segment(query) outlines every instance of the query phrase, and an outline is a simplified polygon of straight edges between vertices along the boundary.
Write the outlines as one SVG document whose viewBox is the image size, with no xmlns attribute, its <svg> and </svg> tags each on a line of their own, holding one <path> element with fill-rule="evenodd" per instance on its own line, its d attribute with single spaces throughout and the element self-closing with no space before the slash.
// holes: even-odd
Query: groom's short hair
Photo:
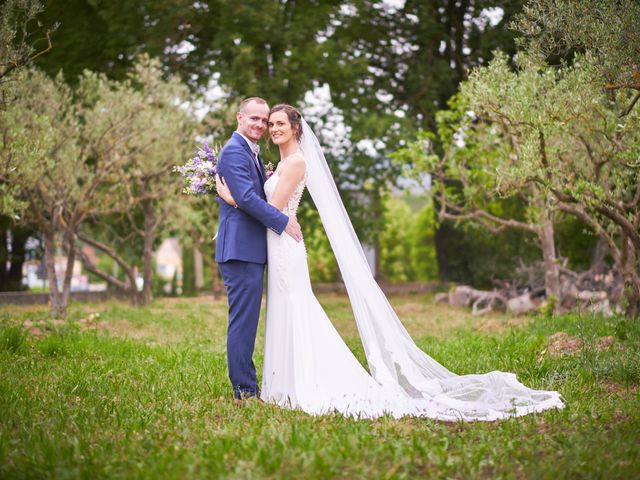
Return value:
<svg viewBox="0 0 640 480">
<path fill-rule="evenodd" d="M 239 112 L 242 112 L 249 103 L 253 101 L 259 104 L 263 104 L 268 105 L 266 101 L 263 98 L 255 96 L 253 97 L 249 97 L 242 100 L 239 106 Z"/>
</svg>

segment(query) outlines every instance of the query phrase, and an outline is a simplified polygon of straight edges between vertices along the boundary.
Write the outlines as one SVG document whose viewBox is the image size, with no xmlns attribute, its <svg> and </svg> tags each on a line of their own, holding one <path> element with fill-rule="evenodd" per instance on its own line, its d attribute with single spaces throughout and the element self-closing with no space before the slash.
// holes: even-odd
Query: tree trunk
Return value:
<svg viewBox="0 0 640 480">
<path fill-rule="evenodd" d="M 634 245 L 626 235 L 621 234 L 621 255 L 619 268 L 623 276 L 625 285 L 625 296 L 626 304 L 625 315 L 629 318 L 634 319 L 640 316 L 640 255 L 634 247 Z"/>
<path fill-rule="evenodd" d="M 217 263 L 213 262 L 214 266 L 210 268 L 211 270 L 212 292 L 214 300 L 218 300 L 222 298 L 223 291 L 219 276 L 219 271 Z"/>
<path fill-rule="evenodd" d="M 0 216 L 0 290 L 6 291 L 11 289 L 8 283 L 8 273 L 6 266 L 9 260 L 7 245 L 7 234 L 9 223 L 9 217 L 4 216 Z"/>
<path fill-rule="evenodd" d="M 95 274 L 116 288 L 128 295 L 131 302 L 134 306 L 138 306 L 142 304 L 142 297 L 135 282 L 136 277 L 134 267 L 128 265 L 122 257 L 120 257 L 114 249 L 91 238 L 81 232 L 76 232 L 77 238 L 83 242 L 103 252 L 115 261 L 115 265 L 121 267 L 125 276 L 125 281 L 122 281 L 117 278 L 117 269 L 111 274 L 99 270 L 78 247 L 76 251 L 85 268 L 90 272 Z"/>
<path fill-rule="evenodd" d="M 545 286 L 547 298 L 555 297 L 555 302 L 554 313 L 559 311 L 561 299 L 559 268 L 556 255 L 554 235 L 554 227 L 548 211 L 543 211 L 544 218 L 538 234 L 541 242 L 545 272 Z"/>
<path fill-rule="evenodd" d="M 593 269 L 605 264 L 606 256 L 610 254 L 610 250 L 606 241 L 600 236 L 596 244 L 591 260 L 591 264 L 590 268 Z"/>
<path fill-rule="evenodd" d="M 144 282 L 142 296 L 142 305 L 146 305 L 150 303 L 152 299 L 152 265 L 153 245 L 155 238 L 155 229 L 157 225 L 153 208 L 152 200 L 147 199 L 143 201 L 144 225 L 143 262 L 143 280 Z"/>
<path fill-rule="evenodd" d="M 193 256 L 194 269 L 195 281 L 195 285 L 196 291 L 200 291 L 204 287 L 203 268 L 203 261 L 201 252 L 195 247 L 195 243 L 194 241 Z"/>
<path fill-rule="evenodd" d="M 64 243 L 67 250 L 67 261 L 64 279 L 63 280 L 63 287 L 61 305 L 63 316 L 66 316 L 66 312 L 69 304 L 71 290 L 71 286 L 70 286 L 73 275 L 73 271 L 76 253 L 74 237 L 75 239 L 75 231 L 74 233 L 75 226 L 72 224 L 67 227 L 67 231 L 65 233 L 65 241 Z"/>
<path fill-rule="evenodd" d="M 11 265 L 8 273 L 7 280 L 9 287 L 13 290 L 22 290 L 23 288 L 22 284 L 23 268 L 26 254 L 25 245 L 27 240 L 34 232 L 30 228 L 16 227 L 11 230 L 12 238 L 10 260 Z"/>
<path fill-rule="evenodd" d="M 181 244 L 182 272 L 182 296 L 192 297 L 196 295 L 195 273 L 194 262 L 194 252 L 195 248 L 189 243 L 184 240 Z"/>
<path fill-rule="evenodd" d="M 64 312 L 61 307 L 62 300 L 58 290 L 55 269 L 55 232 L 48 230 L 43 232 L 45 252 L 45 262 L 49 284 L 50 315 L 55 318 L 63 316 Z"/>
<path fill-rule="evenodd" d="M 631 319 L 636 319 L 640 317 L 640 285 L 635 281 L 630 281 L 625 275 L 625 295 L 627 303 L 625 313 L 626 316 Z"/>
<path fill-rule="evenodd" d="M 200 253 L 202 258 L 206 263 L 209 267 L 211 271 L 211 286 L 213 298 L 216 300 L 220 299 L 222 296 L 222 285 L 220 281 L 218 265 L 213 258 L 203 254 L 201 249 L 202 247 L 200 243 L 194 246 Z"/>
</svg>

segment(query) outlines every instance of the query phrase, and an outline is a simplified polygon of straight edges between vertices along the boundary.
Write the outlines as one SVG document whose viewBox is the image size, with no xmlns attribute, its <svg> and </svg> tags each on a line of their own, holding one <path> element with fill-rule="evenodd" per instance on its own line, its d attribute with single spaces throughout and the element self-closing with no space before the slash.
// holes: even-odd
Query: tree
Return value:
<svg viewBox="0 0 640 480">
<path fill-rule="evenodd" d="M 195 122 L 179 104 L 187 99 L 188 92 L 183 84 L 176 78 L 164 80 L 158 61 L 143 56 L 133 68 L 127 81 L 111 83 L 118 86 L 116 97 L 108 95 L 107 99 L 112 102 L 135 105 L 137 110 L 118 120 L 128 125 L 129 131 L 118 140 L 122 145 L 119 155 L 126 160 L 116 175 L 119 187 L 117 196 L 112 191 L 104 192 L 106 202 L 110 204 L 111 217 L 93 216 L 93 231 L 80 228 L 77 232 L 77 239 L 100 250 L 114 259 L 126 274 L 126 281 L 121 280 L 93 265 L 85 255 L 80 257 L 88 270 L 129 294 L 134 304 L 147 304 L 151 301 L 153 268 L 152 255 L 159 230 L 176 204 L 180 188 L 180 182 L 172 173 L 172 167 L 185 160 L 190 152 L 189 146 L 195 134 Z M 140 295 L 137 289 L 135 271 L 140 257 L 142 261 L 143 290 Z M 133 245 L 139 247 L 139 254 L 129 261 L 122 251 Z M 116 228 L 108 227 L 110 222 L 115 222 Z M 101 232 L 95 236 L 97 223 Z M 98 96 L 98 103 L 103 100 Z"/>
<path fill-rule="evenodd" d="M 193 248 L 187 248 L 183 245 L 181 246 L 182 254 L 182 295 L 190 297 L 195 296 L 196 292 L 194 262 L 194 252 Z"/>
<path fill-rule="evenodd" d="M 385 201 L 385 214 L 383 218 L 384 228 L 380 236 L 380 247 L 379 251 L 380 261 L 380 273 L 383 278 L 393 282 L 405 282 L 414 280 L 415 276 L 412 261 L 412 247 L 408 232 L 412 225 L 413 215 L 407 203 L 394 197 L 387 197 Z"/>
<path fill-rule="evenodd" d="M 42 55 L 50 51 L 52 47 L 50 35 L 55 30 L 55 26 L 47 30 L 40 40 L 46 40 L 45 46 L 38 46 L 36 51 L 34 35 L 41 29 L 32 27 L 35 23 L 35 18 L 44 11 L 41 2 L 37 0 L 6 0 L 0 8 L 0 88 L 2 92 L 2 102 L 7 101 L 6 94 L 7 81 L 10 74 L 22 68 Z"/>
<path fill-rule="evenodd" d="M 37 41 L 34 37 L 39 29 L 33 27 L 36 16 L 42 12 L 43 8 L 39 0 L 8 0 L 0 6 L 0 114 L 12 102 L 16 94 L 15 90 L 16 84 L 22 77 L 16 77 L 16 73 L 40 56 L 50 51 L 52 47 L 50 37 L 55 26 L 45 32 L 42 37 L 47 41 L 45 46 L 38 45 L 39 51 L 34 45 Z M 8 222 L 8 226 L 12 225 L 11 218 L 25 206 L 9 193 L 9 188 L 4 182 L 0 182 L 0 217 L 3 218 L 3 223 Z M 5 242 L 0 247 L 3 256 L 7 255 Z M 2 139 L 4 149 L 8 148 L 8 138 Z"/>
<path fill-rule="evenodd" d="M 127 82 L 111 81 L 100 75 L 85 72 L 73 93 L 60 76 L 53 81 L 37 70 L 25 72 L 15 101 L 3 116 L 2 133 L 8 147 L 3 149 L 0 166 L 1 178 L 11 188 L 10 193 L 26 204 L 22 223 L 35 226 L 42 232 L 45 246 L 45 257 L 50 286 L 52 315 L 64 315 L 68 304 L 73 266 L 77 253 L 90 269 L 90 263 L 76 246 L 76 237 L 111 255 L 126 273 L 127 280 L 122 282 L 94 268 L 90 271 L 114 282 L 125 290 L 137 293 L 135 271 L 114 248 L 87 237 L 81 227 L 83 223 L 117 214 L 131 221 L 129 228 L 142 239 L 144 289 L 140 301 L 147 302 L 151 299 L 151 254 L 156 232 L 179 188 L 170 171 L 177 159 L 186 157 L 185 143 L 191 137 L 192 123 L 179 102 L 186 97 L 186 90 L 175 80 L 167 82 L 163 79 L 157 62 L 142 58 Z M 62 246 L 66 251 L 67 263 L 61 292 L 59 292 L 53 257 Z M 136 212 L 140 213 L 142 225 L 136 223 Z"/>
<path fill-rule="evenodd" d="M 325 80 L 331 87 L 332 100 L 343 113 L 351 129 L 349 155 L 335 162 L 341 166 L 334 172 L 344 185 L 356 178 L 356 190 L 363 190 L 362 179 L 367 178 L 371 196 L 366 213 L 356 224 L 360 235 L 364 229 L 360 226 L 373 217 L 378 221 L 368 223 L 375 228 L 364 237 L 376 244 L 377 227 L 382 224 L 380 199 L 388 185 L 393 185 L 400 174 L 398 166 L 388 161 L 388 154 L 401 146 L 419 130 L 434 129 L 436 112 L 447 107 L 447 101 L 474 66 L 486 64 L 492 57 L 492 51 L 499 48 L 509 53 L 515 53 L 514 33 L 508 30 L 507 26 L 521 6 L 521 1 L 433 0 L 407 1 L 399 8 L 373 0 L 357 0 L 343 8 L 335 21 L 336 27 L 326 42 L 333 46 L 329 54 L 338 68 L 326 69 Z M 462 236 L 446 222 L 438 223 L 435 240 L 442 274 L 448 274 L 451 269 L 448 264 L 455 262 L 445 247 Z M 350 199 L 348 208 L 357 213 L 355 202 Z"/>
<path fill-rule="evenodd" d="M 164 2 L 141 0 L 137 2 L 103 2 L 92 0 L 46 0 L 46 9 L 36 17 L 45 24 L 58 24 L 55 39 L 56 48 L 46 56 L 38 58 L 36 65 L 54 78 L 62 70 L 67 82 L 75 86 L 85 70 L 102 73 L 112 80 L 125 80 L 140 55 L 145 54 L 154 58 L 160 58 L 171 74 L 177 73 L 182 55 L 177 51 L 179 46 L 190 34 L 188 28 L 184 28 L 198 13 L 193 1 L 179 0 Z"/>
<path fill-rule="evenodd" d="M 437 226 L 433 208 L 433 203 L 429 195 L 425 203 L 416 215 L 413 231 L 409 232 L 412 245 L 412 260 L 416 274 L 416 280 L 423 281 L 430 281 L 438 279 L 438 267 L 435 244 L 435 234 Z"/>
<path fill-rule="evenodd" d="M 521 1 L 450 0 L 407 0 L 400 8 L 371 0 L 356 0 L 342 10 L 336 21 L 337 27 L 328 40 L 335 45 L 331 55 L 342 68 L 329 70 L 325 75 L 336 94 L 334 101 L 344 112 L 355 131 L 365 127 L 370 118 L 382 114 L 393 117 L 397 111 L 402 111 L 401 117 L 395 117 L 396 121 L 413 130 L 434 128 L 435 112 L 447 107 L 447 101 L 455 92 L 458 85 L 473 67 L 486 64 L 492 57 L 493 50 L 500 49 L 510 54 L 515 53 L 514 34 L 506 27 L 521 7 Z M 405 117 L 410 121 L 405 123 L 398 119 Z"/>
<path fill-rule="evenodd" d="M 9 216 L 0 216 L 0 291 L 13 291 L 25 289 L 22 284 L 23 268 L 27 253 L 25 247 L 27 240 L 36 233 L 32 228 L 16 225 L 15 219 Z"/>
<path fill-rule="evenodd" d="M 56 39 L 62 48 L 55 55 L 42 60 L 40 65 L 53 75 L 61 68 L 73 77 L 86 68 L 107 73 L 111 78 L 122 79 L 129 65 L 143 51 L 161 59 L 166 73 L 177 73 L 196 91 L 214 81 L 224 86 L 226 106 L 235 106 L 242 97 L 260 95 L 273 102 L 300 104 L 308 92 L 323 86 L 330 86 L 331 99 L 342 112 L 347 126 L 344 154 L 329 156 L 331 166 L 360 236 L 375 245 L 381 222 L 370 222 L 371 217 L 380 219 L 382 214 L 381 199 L 388 185 L 395 182 L 400 170 L 388 161 L 386 154 L 412 135 L 416 128 L 432 125 L 434 112 L 444 107 L 469 68 L 489 60 L 493 49 L 500 47 L 509 52 L 514 52 L 513 34 L 505 28 L 521 4 L 520 0 L 407 1 L 400 10 L 374 0 L 306 2 L 272 0 L 235 2 L 230 0 L 157 2 L 143 1 L 130 4 L 73 0 L 72 4 L 51 0 L 44 19 L 55 18 L 62 22 Z M 218 123 L 214 134 L 221 140 L 235 128 L 234 120 Z M 348 195 L 348 191 L 366 191 L 367 195 Z"/>
<path fill-rule="evenodd" d="M 529 0 L 524 10 L 514 23 L 514 27 L 524 35 L 520 45 L 531 55 L 535 55 L 544 60 L 566 59 L 571 60 L 576 53 L 590 52 L 594 59 L 595 73 L 599 78 L 591 88 L 604 88 L 613 93 L 618 92 L 618 99 L 622 105 L 621 116 L 628 114 L 640 99 L 640 31 L 637 26 L 640 22 L 640 4 L 635 0 L 572 0 L 568 1 L 548 0 Z"/>
<path fill-rule="evenodd" d="M 432 174 L 434 182 L 433 190 L 438 206 L 438 215 L 441 220 L 462 221 L 473 221 L 496 233 L 506 229 L 516 229 L 538 237 L 545 264 L 545 285 L 548 295 L 560 299 L 559 267 L 555 250 L 553 209 L 544 190 L 534 183 L 522 185 L 516 184 L 517 178 L 507 179 L 503 172 L 516 168 L 519 162 L 512 146 L 495 132 L 491 124 L 468 114 L 471 108 L 481 108 L 464 94 L 451 101 L 452 110 L 442 111 L 437 115 L 438 127 L 438 144 L 442 145 L 444 153 L 438 156 L 434 148 L 434 135 L 424 134 L 415 142 L 397 152 L 395 157 L 400 161 L 409 161 L 412 166 L 410 171 L 413 175 Z M 514 201 L 522 200 L 527 207 L 524 218 L 517 216 L 518 211 L 509 211 L 500 200 L 509 197 Z M 470 80 L 461 87 L 464 93 Z M 506 65 L 506 58 L 500 58 Z"/>
<path fill-rule="evenodd" d="M 117 115 L 119 108 L 136 108 L 132 105 L 116 105 L 86 105 L 82 98 L 76 103 L 70 90 L 61 77 L 51 80 L 37 70 L 18 73 L 22 76 L 17 83 L 16 98 L 4 114 L 1 126 L 4 145 L 0 162 L 1 180 L 10 187 L 9 193 L 26 205 L 20 223 L 33 226 L 42 232 L 45 249 L 45 259 L 50 288 L 51 314 L 64 317 L 69 300 L 71 279 L 75 257 L 74 238 L 78 225 L 101 205 L 95 201 L 101 187 L 113 183 L 112 175 L 117 168 L 121 159 L 115 150 L 118 139 L 125 138 L 129 132 L 121 131 L 122 123 L 115 122 L 113 114 Z M 67 264 L 61 292 L 58 287 L 54 258 L 61 245 L 67 249 Z M 104 116 L 103 122 L 94 122 L 96 112 Z M 85 78 L 87 83 L 95 82 L 96 77 Z"/>
<path fill-rule="evenodd" d="M 640 147 L 639 115 L 634 111 L 619 120 L 620 99 L 612 99 L 604 92 L 594 87 L 599 80 L 600 65 L 597 59 L 588 54 L 577 56 L 573 66 L 555 69 L 523 55 L 518 73 L 510 69 L 504 57 L 499 57 L 487 68 L 476 71 L 462 87 L 461 94 L 471 109 L 494 128 L 501 142 L 493 148 L 503 162 L 496 172 L 500 187 L 503 191 L 512 193 L 532 188 L 538 190 L 548 207 L 574 215 L 591 228 L 608 245 L 617 269 L 626 281 L 627 315 L 634 317 L 640 315 L 640 175 L 638 162 Z"/>
<path fill-rule="evenodd" d="M 52 49 L 51 36 L 55 25 L 43 33 L 34 19 L 44 9 L 38 0 L 7 0 L 0 7 L 0 115 L 13 100 L 16 94 L 15 85 L 19 78 L 14 75 L 34 60 Z M 0 281 L 1 289 L 10 290 L 18 290 L 22 288 L 22 268 L 25 257 L 25 244 L 28 237 L 34 233 L 31 229 L 17 226 L 15 218 L 25 205 L 9 193 L 10 187 L 0 180 Z M 4 149 L 9 149 L 8 139 L 5 135 L 1 142 Z M 9 252 L 7 234 L 10 230 L 11 248 Z M 4 268 L 9 263 L 9 269 Z M 0 177 L 4 176 L 0 171 Z"/>
</svg>

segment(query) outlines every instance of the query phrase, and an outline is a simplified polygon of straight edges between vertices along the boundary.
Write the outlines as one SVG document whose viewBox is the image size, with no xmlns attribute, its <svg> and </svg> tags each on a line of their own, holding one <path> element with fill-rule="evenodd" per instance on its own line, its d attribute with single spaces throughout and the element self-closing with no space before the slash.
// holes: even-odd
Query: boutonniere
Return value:
<svg viewBox="0 0 640 480">
<path fill-rule="evenodd" d="M 274 172 L 274 166 L 272 162 L 268 162 L 265 166 L 265 171 L 266 179 L 269 179 Z"/>
</svg>

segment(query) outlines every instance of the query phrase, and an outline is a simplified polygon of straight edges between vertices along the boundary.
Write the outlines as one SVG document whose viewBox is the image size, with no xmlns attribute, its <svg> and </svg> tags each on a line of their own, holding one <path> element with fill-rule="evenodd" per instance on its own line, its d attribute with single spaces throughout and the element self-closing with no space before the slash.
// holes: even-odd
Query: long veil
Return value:
<svg viewBox="0 0 640 480">
<path fill-rule="evenodd" d="M 396 390 L 400 389 L 410 398 L 436 400 L 438 404 L 448 407 L 448 417 L 452 410 L 458 412 L 459 418 L 465 420 L 488 420 L 521 415 L 550 408 L 563 408 L 563 403 L 558 392 L 533 390 L 519 383 L 514 374 L 497 371 L 479 375 L 455 375 L 417 347 L 402 324 L 372 275 L 363 251 L 342 201 L 318 140 L 310 127 L 303 118 L 303 131 L 301 146 L 307 165 L 307 186 L 318 211 L 335 256 L 346 287 L 366 356 L 371 375 L 381 386 Z"/>
</svg>

